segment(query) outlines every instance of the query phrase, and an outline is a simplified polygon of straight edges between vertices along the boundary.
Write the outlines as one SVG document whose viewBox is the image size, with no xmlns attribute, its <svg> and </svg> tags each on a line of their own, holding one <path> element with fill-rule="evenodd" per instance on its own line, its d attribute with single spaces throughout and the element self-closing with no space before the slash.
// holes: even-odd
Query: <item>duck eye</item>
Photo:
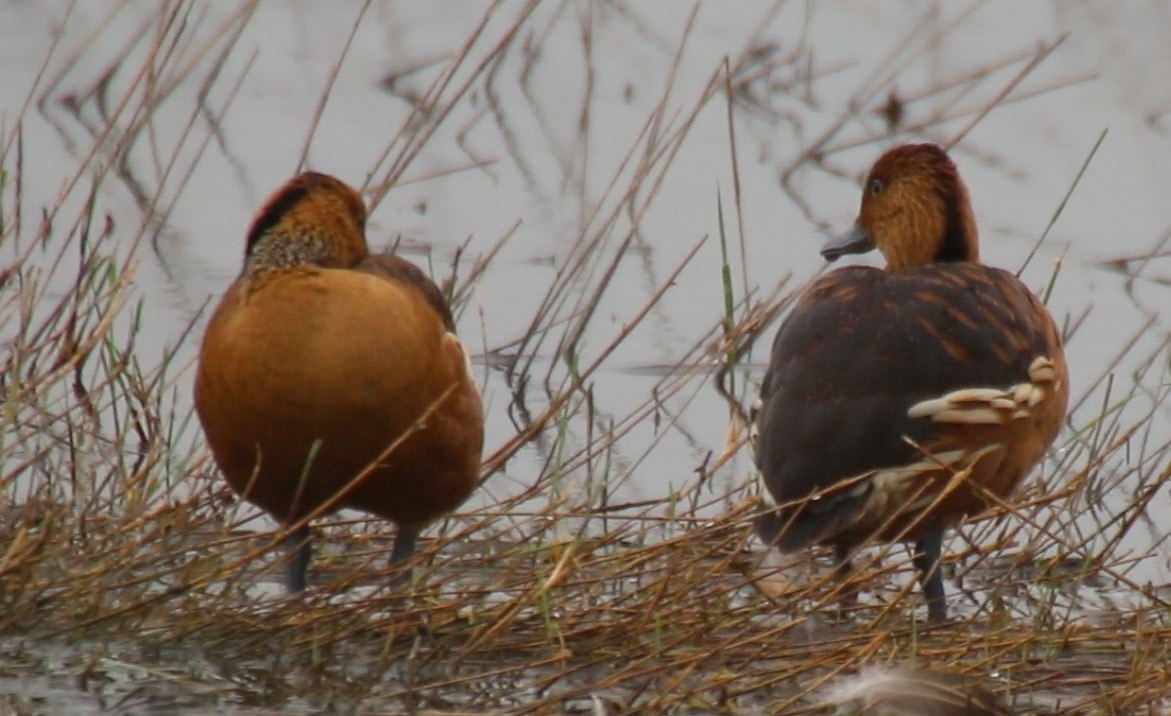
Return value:
<svg viewBox="0 0 1171 716">
<path fill-rule="evenodd" d="M 884 183 L 879 179 L 871 179 L 869 186 L 869 190 L 872 195 L 878 195 L 883 191 L 884 187 Z"/>
</svg>

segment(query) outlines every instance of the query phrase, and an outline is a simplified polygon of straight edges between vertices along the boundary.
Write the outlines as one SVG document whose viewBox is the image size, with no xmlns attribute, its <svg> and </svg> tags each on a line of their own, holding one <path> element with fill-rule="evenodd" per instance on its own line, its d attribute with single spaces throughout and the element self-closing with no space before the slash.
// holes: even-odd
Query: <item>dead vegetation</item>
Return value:
<svg viewBox="0 0 1171 716">
<path fill-rule="evenodd" d="M 1058 447 L 1015 502 L 960 530 L 947 555 L 957 622 L 929 629 L 918 620 L 908 557 L 895 547 L 862 564 L 851 584 L 771 568 L 749 533 L 754 490 L 744 474 L 717 481 L 745 442 L 738 407 L 753 390 L 741 365 L 797 290 L 786 282 L 736 295 L 741 192 L 722 198 L 719 237 L 695 236 L 641 305 L 628 305 L 619 322 L 599 321 L 599 306 L 614 296 L 618 268 L 644 244 L 640 218 L 656 201 L 698 113 L 714 107 L 728 116 L 728 150 L 736 162 L 743 114 L 799 126 L 826 74 L 805 44 L 781 49 L 757 37 L 712 72 L 705 91 L 684 101 L 664 91 L 619 166 L 590 168 L 612 178 L 561 255 L 524 331 L 505 344 L 485 346 L 479 363 L 510 397 L 511 437 L 488 447 L 483 478 L 513 486 L 427 532 L 410 590 L 391 589 L 383 567 L 390 540 L 380 522 L 328 520 L 309 596 L 287 599 L 272 587 L 280 535 L 264 531 L 215 475 L 188 407 L 186 363 L 196 340 L 185 331 L 157 360 L 143 360 L 139 342 L 152 309 L 134 283 L 136 255 L 157 239 L 204 150 L 221 138 L 219 122 L 248 74 L 224 75 L 253 5 L 213 19 L 201 3 L 171 2 L 145 15 L 140 32 L 88 91 L 61 90 L 89 47 L 54 48 L 18 122 L 7 126 L 0 157 L 0 332 L 5 344 L 0 421 L 0 674 L 20 677 L 57 672 L 105 707 L 134 710 L 162 703 L 190 708 L 436 713 L 819 712 L 815 696 L 832 680 L 869 663 L 918 661 L 976 676 L 1025 713 L 1160 713 L 1171 700 L 1169 591 L 1135 580 L 1134 566 L 1156 554 L 1168 530 L 1147 509 L 1169 482 L 1163 343 L 1144 357 L 1130 344 L 1082 397 Z M 907 133 L 953 140 L 1000 105 L 1030 98 L 1050 87 L 1019 86 L 1056 44 L 1006 56 L 914 92 L 895 90 L 901 71 L 921 58 L 923 43 L 899 42 L 833 125 L 813 133 L 777 167 L 786 208 L 817 216 L 793 178 L 799 169 L 842 173 L 835 156 L 851 147 Z M 527 80 L 556 14 L 535 3 L 493 7 L 458 51 L 392 75 L 436 72 L 371 168 L 373 207 L 393 188 L 455 110 L 477 93 L 484 109 L 461 114 L 460 142 L 477 122 L 509 123 L 493 87 Z M 694 343 L 628 413 L 602 417 L 593 394 L 616 350 L 639 331 L 702 248 L 717 241 L 722 248 L 725 303 L 698 317 Z M 697 437 L 711 452 L 671 493 L 633 500 L 625 489 L 697 396 L 717 391 L 728 401 L 729 433 Z M 58 197 L 25 195 L 23 126 L 36 112 L 52 123 L 72 115 L 77 165 Z M 509 230 L 493 245 L 467 245 L 451 263 L 448 290 L 461 306 L 514 234 Z M 201 87 L 186 126 L 156 137 L 151 114 L 181 82 Z M 103 208 L 102 186 L 121 183 L 141 211 L 137 227 Z M 844 616 L 835 609 L 841 590 L 861 586 L 863 602 Z M 22 714 L 43 707 L 35 698 L 13 694 L 6 703 Z M 1119 270 L 1142 266 L 1163 250 L 1160 242 L 1149 256 L 1120 259 Z M 586 99 L 577 134 L 586 138 L 593 105 Z M 1155 535 L 1145 552 L 1130 539 L 1144 529 Z M 469 153 L 468 167 L 490 171 L 492 162 Z M 589 21 L 581 17 L 583 54 L 589 58 Z M 1080 341 L 1079 320 L 1069 320 L 1068 339 Z M 323 87 L 319 107 L 336 99 Z M 651 441 L 635 429 L 654 424 Z"/>
</svg>

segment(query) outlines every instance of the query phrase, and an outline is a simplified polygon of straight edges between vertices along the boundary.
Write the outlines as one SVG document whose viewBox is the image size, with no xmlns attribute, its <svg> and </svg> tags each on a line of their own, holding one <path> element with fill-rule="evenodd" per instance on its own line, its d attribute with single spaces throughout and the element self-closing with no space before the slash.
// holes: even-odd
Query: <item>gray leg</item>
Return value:
<svg viewBox="0 0 1171 716">
<path fill-rule="evenodd" d="M 834 546 L 834 558 L 835 564 L 834 573 L 839 582 L 845 582 L 853 571 L 850 549 L 844 545 L 838 544 Z M 839 608 L 844 611 L 856 606 L 858 597 L 857 591 L 853 586 L 841 592 Z"/>
<path fill-rule="evenodd" d="M 288 592 L 293 593 L 305 591 L 306 583 L 306 575 L 311 556 L 311 535 L 307 525 L 289 534 L 285 542 L 287 549 L 293 552 L 286 569 L 286 584 Z"/>
<path fill-rule="evenodd" d="M 847 578 L 852 570 L 849 548 L 839 544 L 834 546 L 835 573 L 839 578 Z"/>
<path fill-rule="evenodd" d="M 943 529 L 935 529 L 928 533 L 923 539 L 916 543 L 913 563 L 918 572 L 928 607 L 930 621 L 937 622 L 947 621 L 947 612 L 945 594 L 939 562 L 941 557 Z"/>
<path fill-rule="evenodd" d="M 390 560 L 390 564 L 393 568 L 400 562 L 410 558 L 415 552 L 419 529 L 414 527 L 400 526 L 393 544 Z M 403 569 L 392 579 L 392 585 L 398 586 L 410 580 L 411 574 L 411 569 Z"/>
</svg>

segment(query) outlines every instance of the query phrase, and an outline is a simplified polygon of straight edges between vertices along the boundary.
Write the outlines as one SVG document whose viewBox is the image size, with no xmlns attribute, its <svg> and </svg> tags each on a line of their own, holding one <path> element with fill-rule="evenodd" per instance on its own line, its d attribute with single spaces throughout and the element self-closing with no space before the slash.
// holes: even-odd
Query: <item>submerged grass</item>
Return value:
<svg viewBox="0 0 1171 716">
<path fill-rule="evenodd" d="M 140 59 L 140 67 L 112 66 L 90 95 L 70 97 L 68 109 L 90 120 L 91 147 L 79 147 L 77 169 L 58 198 L 23 196 L 22 118 L 2 140 L 0 330 L 7 348 L 0 387 L 0 676 L 64 673 L 115 710 L 156 706 L 434 713 L 817 712 L 816 695 L 828 682 L 865 664 L 915 660 L 978 676 L 1025 712 L 1156 713 L 1171 701 L 1171 625 L 1166 588 L 1133 582 L 1132 566 L 1155 553 L 1168 531 L 1146 509 L 1170 478 L 1167 437 L 1156 426 L 1168 393 L 1162 349 L 1132 361 L 1136 372 L 1124 380 L 1106 372 L 1080 402 L 1091 401 L 1017 499 L 959 531 L 947 559 L 958 622 L 931 628 L 915 620 L 916 595 L 901 547 L 872 550 L 846 585 L 835 583 L 822 563 L 803 560 L 804 577 L 775 567 L 749 535 L 755 488 L 738 477 L 723 487 L 714 479 L 744 444 L 743 420 L 733 417 L 726 440 L 682 483 L 660 498 L 615 501 L 685 408 L 713 381 L 739 417 L 749 381 L 730 381 L 795 293 L 782 281 L 760 295 L 745 284 L 737 300 L 729 247 L 735 240 L 717 196 L 722 306 L 713 305 L 707 330 L 627 415 L 601 417 L 593 395 L 598 375 L 707 244 L 699 235 L 642 306 L 632 306 L 605 342 L 596 339 L 599 308 L 700 111 L 724 100 L 734 158 L 736 112 L 798 114 L 813 77 L 806 48 L 786 54 L 759 46 L 713 71 L 707 88 L 681 108 L 668 87 L 562 258 L 522 335 L 502 346 L 486 346 L 484 359 L 510 392 L 514 434 L 486 452 L 484 478 L 508 474 L 520 488 L 430 529 L 410 589 L 389 588 L 385 524 L 363 520 L 330 519 L 313 572 L 323 586 L 289 599 L 272 586 L 281 535 L 247 527 L 256 515 L 220 481 L 181 398 L 180 344 L 144 361 L 138 340 L 151 312 L 132 285 L 139 242 L 156 235 L 244 77 L 239 76 L 219 110 L 205 104 L 254 6 L 245 4 L 210 35 L 223 41 L 193 42 L 202 21 L 195 4 L 173 2 L 159 8 L 124 55 Z M 538 3 L 529 3 L 498 31 L 495 4 L 402 123 L 375 167 L 374 204 L 386 194 L 457 105 L 477 88 L 493 104 L 493 83 Z M 913 100 L 943 98 L 929 122 L 859 137 L 844 120 L 805 144 L 782 173 L 782 187 L 803 207 L 792 174 L 859 143 L 982 117 L 1009 100 L 1021 79 L 1052 49 L 1050 45 L 941 82 Z M 202 82 L 199 104 L 152 179 L 140 178 L 128 156 L 139 149 L 153 112 L 180 81 Z M 874 106 L 923 47 L 900 48 L 855 97 L 854 113 Z M 457 257 L 445 288 L 461 305 L 514 232 L 508 231 L 461 276 Z M 144 218 L 129 230 L 104 213 L 101 186 L 115 180 L 129 187 Z M 58 74 L 37 79 L 26 107 L 44 107 L 84 45 Z M 1147 553 L 1128 551 L 1123 542 L 1147 525 L 1157 537 Z M 867 598 L 849 614 L 836 616 L 838 596 L 857 585 Z M 1012 75 L 982 103 L 967 101 L 1002 70 Z M 539 456 L 535 474 L 514 474 L 522 450 Z M 633 444 L 633 431 L 648 420 L 659 426 L 647 444 Z M 737 230 L 743 231 L 738 170 L 733 160 Z M 8 703 L 19 713 L 40 708 L 15 695 Z M 188 147 L 200 117 L 208 134 Z M 522 50 L 539 62 L 540 38 Z M 334 85 L 322 90 L 316 126 Z M 38 225 L 21 212 L 43 206 Z"/>
</svg>

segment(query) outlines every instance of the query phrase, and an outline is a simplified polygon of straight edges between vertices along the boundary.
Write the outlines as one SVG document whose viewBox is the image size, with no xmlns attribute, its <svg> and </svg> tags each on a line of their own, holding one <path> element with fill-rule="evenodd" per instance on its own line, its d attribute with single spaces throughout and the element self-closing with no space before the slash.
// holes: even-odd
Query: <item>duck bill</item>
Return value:
<svg viewBox="0 0 1171 716">
<path fill-rule="evenodd" d="M 823 247 L 820 253 L 828 261 L 832 262 L 844 255 L 865 253 L 875 248 L 875 244 L 869 235 L 859 223 L 855 223 L 851 229 L 830 239 Z"/>
</svg>

